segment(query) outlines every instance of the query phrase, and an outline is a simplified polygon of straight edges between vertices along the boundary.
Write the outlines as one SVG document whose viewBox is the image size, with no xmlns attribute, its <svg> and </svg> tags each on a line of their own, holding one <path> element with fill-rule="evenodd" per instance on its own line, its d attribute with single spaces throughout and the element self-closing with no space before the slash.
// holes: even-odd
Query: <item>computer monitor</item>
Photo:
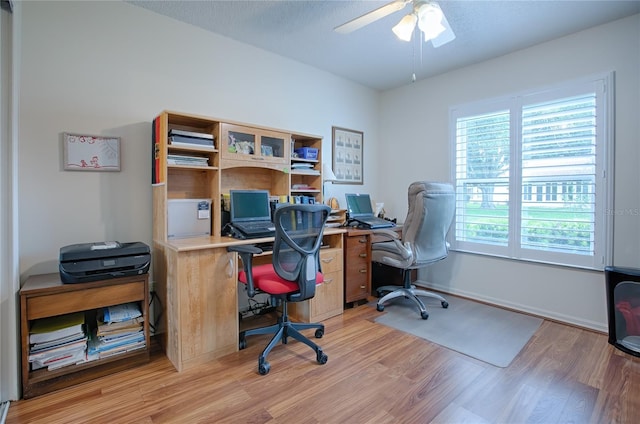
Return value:
<svg viewBox="0 0 640 424">
<path fill-rule="evenodd" d="M 271 212 L 269 200 L 269 192 L 266 190 L 230 190 L 230 223 L 257 221 L 269 221 L 271 218 Z"/>
<path fill-rule="evenodd" d="M 345 194 L 347 209 L 350 218 L 354 219 L 360 217 L 369 217 L 374 216 L 374 212 L 372 208 L 371 200 L 369 194 L 358 194 L 348 193 L 350 194 Z"/>
</svg>

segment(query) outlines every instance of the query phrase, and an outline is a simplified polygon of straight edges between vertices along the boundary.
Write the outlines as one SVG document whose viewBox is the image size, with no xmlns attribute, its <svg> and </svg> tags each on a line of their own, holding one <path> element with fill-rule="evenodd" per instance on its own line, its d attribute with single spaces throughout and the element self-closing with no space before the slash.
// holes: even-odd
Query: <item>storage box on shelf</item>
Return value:
<svg viewBox="0 0 640 424">
<path fill-rule="evenodd" d="M 20 290 L 22 377 L 23 398 L 28 398 L 120 371 L 149 361 L 150 344 L 149 329 L 149 299 L 148 274 L 104 280 L 87 283 L 63 284 L 58 273 L 30 276 Z M 94 316 L 98 309 L 137 301 L 142 312 L 145 347 L 140 349 L 86 362 L 50 370 L 47 367 L 33 370 L 29 362 L 30 343 L 29 336 L 30 327 L 34 321 L 76 312 L 84 312 L 89 316 Z"/>
</svg>

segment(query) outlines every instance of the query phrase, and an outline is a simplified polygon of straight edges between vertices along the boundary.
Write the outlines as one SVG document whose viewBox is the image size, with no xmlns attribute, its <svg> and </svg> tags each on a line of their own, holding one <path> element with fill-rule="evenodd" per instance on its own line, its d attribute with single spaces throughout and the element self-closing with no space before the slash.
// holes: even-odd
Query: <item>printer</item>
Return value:
<svg viewBox="0 0 640 424">
<path fill-rule="evenodd" d="M 141 242 L 122 243 L 114 241 L 109 242 L 84 243 L 65 246 L 60 249 L 59 268 L 60 276 L 62 283 L 82 283 L 120 277 L 144 274 L 148 272 L 150 265 L 150 247 Z"/>
</svg>

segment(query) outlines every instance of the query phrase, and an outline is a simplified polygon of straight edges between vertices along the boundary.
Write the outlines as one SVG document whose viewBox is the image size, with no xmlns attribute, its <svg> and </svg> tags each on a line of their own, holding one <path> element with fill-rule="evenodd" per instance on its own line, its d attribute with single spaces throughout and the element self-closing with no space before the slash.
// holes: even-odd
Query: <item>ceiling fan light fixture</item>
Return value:
<svg viewBox="0 0 640 424">
<path fill-rule="evenodd" d="M 403 17 L 397 25 L 392 28 L 392 30 L 399 39 L 403 41 L 410 41 L 418 18 L 413 12 Z"/>
<path fill-rule="evenodd" d="M 444 16 L 442 11 L 438 5 L 434 3 L 425 3 L 419 7 L 417 12 L 418 18 L 418 25 L 420 29 L 424 34 L 425 42 L 434 39 L 443 32 L 446 28 L 441 24 Z"/>
</svg>

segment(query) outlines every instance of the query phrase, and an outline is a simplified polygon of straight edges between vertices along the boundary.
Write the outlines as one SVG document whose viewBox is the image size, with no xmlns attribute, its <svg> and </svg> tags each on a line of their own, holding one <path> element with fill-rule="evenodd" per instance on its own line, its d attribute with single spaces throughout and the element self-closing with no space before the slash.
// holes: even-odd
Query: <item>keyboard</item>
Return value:
<svg viewBox="0 0 640 424">
<path fill-rule="evenodd" d="M 393 227 L 396 225 L 392 222 L 380 218 L 374 217 L 363 217 L 356 219 L 357 221 L 372 229 Z"/>
<path fill-rule="evenodd" d="M 268 221 L 261 221 L 257 222 L 248 222 L 234 223 L 233 226 L 247 235 L 264 234 L 268 235 L 275 232 L 275 228 L 272 222 Z"/>
</svg>

